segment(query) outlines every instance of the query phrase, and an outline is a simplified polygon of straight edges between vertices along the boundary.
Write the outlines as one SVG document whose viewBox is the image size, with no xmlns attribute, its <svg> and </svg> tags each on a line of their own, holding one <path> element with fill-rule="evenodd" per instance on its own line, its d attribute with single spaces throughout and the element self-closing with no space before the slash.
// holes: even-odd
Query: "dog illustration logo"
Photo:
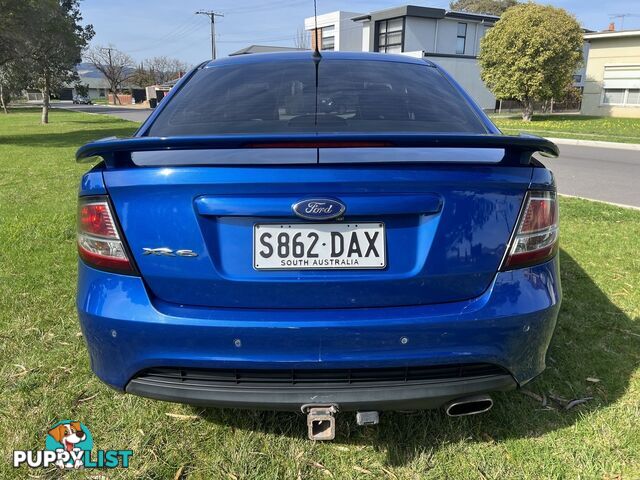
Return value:
<svg viewBox="0 0 640 480">
<path fill-rule="evenodd" d="M 54 465 L 61 469 L 103 469 L 128 468 L 133 453 L 132 449 L 112 450 L 93 450 L 94 444 L 93 438 L 88 428 L 81 422 L 74 420 L 64 420 L 56 423 L 46 431 L 45 450 L 13 450 L 13 468 L 19 468 L 24 465 L 30 468 L 48 468 Z"/>
<path fill-rule="evenodd" d="M 89 452 L 89 456 L 93 446 L 93 440 L 91 434 L 86 426 L 77 421 L 64 420 L 55 424 L 48 432 L 46 439 L 45 449 L 49 451 L 53 451 L 58 453 L 56 464 L 59 468 L 83 468 L 85 452 Z M 61 452 L 67 452 L 68 455 L 60 455 Z"/>
</svg>

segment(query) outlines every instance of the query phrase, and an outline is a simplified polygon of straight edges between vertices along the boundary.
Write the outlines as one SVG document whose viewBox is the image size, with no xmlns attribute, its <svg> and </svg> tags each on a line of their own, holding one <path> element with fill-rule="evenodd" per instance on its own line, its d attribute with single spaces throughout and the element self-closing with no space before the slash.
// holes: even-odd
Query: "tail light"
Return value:
<svg viewBox="0 0 640 480">
<path fill-rule="evenodd" d="M 136 273 L 131 262 L 130 262 L 106 197 L 79 198 L 78 216 L 77 239 L 79 256 L 90 266 L 100 269 L 129 274 Z"/>
<path fill-rule="evenodd" d="M 503 269 L 510 269 L 544 262 L 554 256 L 557 250 L 558 240 L 558 214 L 556 196 L 555 192 L 547 191 L 531 191 L 527 193 L 524 207 L 519 218 L 516 230 L 503 265 Z"/>
</svg>

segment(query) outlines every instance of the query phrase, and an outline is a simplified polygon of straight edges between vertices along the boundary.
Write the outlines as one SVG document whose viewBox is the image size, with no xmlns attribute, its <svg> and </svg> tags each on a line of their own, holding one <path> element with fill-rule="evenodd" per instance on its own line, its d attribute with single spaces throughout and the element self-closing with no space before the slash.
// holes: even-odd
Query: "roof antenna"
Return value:
<svg viewBox="0 0 640 480">
<path fill-rule="evenodd" d="M 321 55 L 318 46 L 319 41 L 318 40 L 318 36 L 317 13 L 317 0 L 314 0 L 314 34 L 315 46 L 313 54 L 314 60 L 318 59 L 318 61 L 321 57 Z"/>
</svg>

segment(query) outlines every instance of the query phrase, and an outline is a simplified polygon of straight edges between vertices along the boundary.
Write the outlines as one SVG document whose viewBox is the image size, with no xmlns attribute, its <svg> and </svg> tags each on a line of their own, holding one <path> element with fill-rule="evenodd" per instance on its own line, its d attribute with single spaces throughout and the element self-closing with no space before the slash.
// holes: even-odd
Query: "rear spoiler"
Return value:
<svg viewBox="0 0 640 480">
<path fill-rule="evenodd" d="M 531 135 L 512 136 L 492 134 L 390 134 L 322 134 L 286 135 L 229 135 L 207 136 L 143 137 L 123 138 L 111 137 L 89 143 L 79 148 L 75 155 L 78 163 L 92 163 L 100 156 L 109 168 L 120 166 L 132 166 L 131 153 L 136 152 L 165 151 L 243 149 L 274 148 L 274 149 L 375 148 L 466 149 L 504 149 L 504 157 L 498 163 L 505 165 L 528 165 L 533 162 L 531 155 L 537 152 L 546 157 L 557 157 L 559 153 L 558 147 L 552 142 L 546 139 Z"/>
</svg>

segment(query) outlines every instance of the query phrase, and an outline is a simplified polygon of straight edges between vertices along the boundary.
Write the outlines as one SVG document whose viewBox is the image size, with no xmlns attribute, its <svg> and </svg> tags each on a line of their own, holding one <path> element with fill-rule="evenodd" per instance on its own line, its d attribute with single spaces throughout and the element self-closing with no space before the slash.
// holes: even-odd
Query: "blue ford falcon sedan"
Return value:
<svg viewBox="0 0 640 480">
<path fill-rule="evenodd" d="M 533 136 L 504 136 L 445 70 L 425 60 L 387 54 L 298 52 L 241 56 L 202 63 L 182 79 L 132 138 L 99 140 L 78 149 L 78 161 L 101 160 L 81 180 L 78 216 L 79 273 L 77 307 L 93 370 L 102 381 L 122 391 L 155 399 L 209 406 L 291 410 L 307 413 L 310 438 L 332 439 L 335 412 L 355 411 L 360 424 L 377 423 L 379 410 L 445 407 L 449 415 L 475 414 L 492 408 L 491 392 L 520 387 L 544 371 L 546 353 L 556 322 L 561 296 L 558 266 L 558 218 L 554 177 L 532 154 L 558 155 L 555 144 Z"/>
</svg>

